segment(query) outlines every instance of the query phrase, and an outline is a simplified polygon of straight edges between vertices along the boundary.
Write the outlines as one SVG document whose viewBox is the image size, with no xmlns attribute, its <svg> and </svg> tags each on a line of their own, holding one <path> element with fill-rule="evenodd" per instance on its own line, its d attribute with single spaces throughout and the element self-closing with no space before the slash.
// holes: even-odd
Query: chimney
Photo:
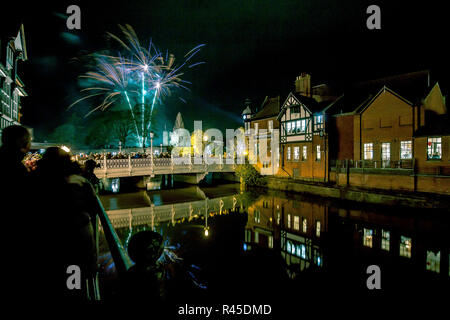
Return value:
<svg viewBox="0 0 450 320">
<path fill-rule="evenodd" d="M 301 75 L 296 78 L 295 85 L 295 91 L 301 95 L 310 97 L 311 95 L 311 78 L 310 74 L 304 73 L 301 74 Z"/>
</svg>

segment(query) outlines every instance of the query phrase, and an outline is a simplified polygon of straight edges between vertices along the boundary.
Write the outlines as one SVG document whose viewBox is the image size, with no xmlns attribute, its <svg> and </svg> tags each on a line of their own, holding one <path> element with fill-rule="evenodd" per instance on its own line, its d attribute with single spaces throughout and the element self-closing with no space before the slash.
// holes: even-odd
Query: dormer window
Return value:
<svg viewBox="0 0 450 320">
<path fill-rule="evenodd" d="M 8 44 L 7 49 L 6 65 L 8 70 L 12 69 L 13 65 L 13 51 L 12 49 Z"/>
<path fill-rule="evenodd" d="M 290 112 L 293 113 L 300 113 L 300 106 L 291 106 L 290 108 Z"/>
</svg>

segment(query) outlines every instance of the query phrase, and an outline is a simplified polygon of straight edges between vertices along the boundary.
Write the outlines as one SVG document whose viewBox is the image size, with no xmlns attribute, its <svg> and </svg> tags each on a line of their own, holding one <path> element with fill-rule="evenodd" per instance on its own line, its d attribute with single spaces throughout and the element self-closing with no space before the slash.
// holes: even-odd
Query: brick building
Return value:
<svg viewBox="0 0 450 320">
<path fill-rule="evenodd" d="M 256 166 L 262 175 L 273 175 L 278 173 L 279 165 L 280 151 L 276 146 L 276 150 L 272 150 L 272 135 L 278 142 L 279 136 L 279 122 L 277 118 L 280 108 L 280 96 L 271 98 L 266 96 L 261 105 L 258 111 L 253 114 L 251 112 L 250 103 L 247 99 L 246 108 L 243 113 L 245 125 L 245 132 L 248 139 L 248 143 L 254 144 L 249 148 L 251 153 L 255 156 L 257 161 Z M 252 140 L 251 138 L 252 134 L 257 134 L 257 140 L 254 135 Z M 266 151 L 264 156 L 264 147 Z"/>
<path fill-rule="evenodd" d="M 280 122 L 281 167 L 278 174 L 296 179 L 315 180 L 323 181 L 327 181 L 329 162 L 329 133 L 327 125 L 328 121 L 328 108 L 335 98 L 330 92 L 325 85 L 320 85 L 315 87 L 311 87 L 311 78 L 309 74 L 303 74 L 297 78 L 295 84 L 295 91 L 290 92 L 282 104 L 281 110 L 277 118 Z"/>
</svg>

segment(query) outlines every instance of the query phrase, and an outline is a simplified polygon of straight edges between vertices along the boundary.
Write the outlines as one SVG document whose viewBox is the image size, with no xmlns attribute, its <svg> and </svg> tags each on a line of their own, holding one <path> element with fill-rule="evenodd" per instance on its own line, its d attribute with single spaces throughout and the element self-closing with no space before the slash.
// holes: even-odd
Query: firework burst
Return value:
<svg viewBox="0 0 450 320">
<path fill-rule="evenodd" d="M 97 110 L 104 110 L 113 105 L 126 102 L 130 110 L 139 142 L 145 147 L 146 137 L 149 132 L 153 110 L 157 102 L 162 103 L 162 98 L 171 95 L 174 89 L 182 88 L 188 90 L 187 86 L 190 82 L 183 80 L 183 67 L 191 68 L 205 62 L 191 63 L 191 59 L 199 52 L 204 45 L 199 45 L 192 49 L 184 56 L 184 60 L 180 65 L 176 65 L 174 55 L 167 52 L 165 56 L 156 48 L 150 39 L 148 48 L 142 45 L 133 28 L 129 25 L 119 26 L 122 32 L 123 39 L 111 33 L 107 33 L 109 37 L 117 42 L 123 50 L 123 54 L 114 55 L 96 54 L 91 55 L 94 60 L 94 69 L 79 77 L 89 80 L 93 85 L 80 90 L 87 95 L 70 104 L 69 108 L 82 101 L 95 97 L 103 97 L 102 102 L 91 110 L 86 116 Z M 138 129 L 138 122 L 135 107 L 140 106 L 140 133 Z M 145 117 L 146 111 L 150 116 Z"/>
</svg>

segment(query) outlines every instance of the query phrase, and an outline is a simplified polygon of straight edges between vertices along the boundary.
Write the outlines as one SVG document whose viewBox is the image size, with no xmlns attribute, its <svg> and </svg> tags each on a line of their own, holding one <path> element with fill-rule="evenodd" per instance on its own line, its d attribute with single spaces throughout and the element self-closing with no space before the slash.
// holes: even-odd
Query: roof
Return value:
<svg viewBox="0 0 450 320">
<path fill-rule="evenodd" d="M 421 71 L 408 73 L 361 82 L 355 83 L 349 86 L 344 92 L 348 92 L 359 91 L 360 93 L 371 94 L 376 94 L 384 87 L 386 87 L 400 96 L 414 104 L 420 104 L 423 98 L 424 99 L 431 89 L 430 82 L 430 74 L 429 70 L 425 70 Z"/>
<path fill-rule="evenodd" d="M 246 108 L 242 113 L 242 115 L 252 114 L 250 113 L 252 113 L 250 108 L 248 105 Z"/>
<path fill-rule="evenodd" d="M 266 97 L 261 106 L 261 110 L 254 115 L 251 120 L 255 120 L 267 118 L 274 117 L 278 116 L 280 109 L 280 96 L 272 98 Z"/>
<path fill-rule="evenodd" d="M 421 127 L 412 135 L 415 137 L 433 136 L 438 135 L 450 136 L 450 116 L 448 113 L 444 115 L 439 115 L 431 111 L 427 111 L 425 115 L 426 121 L 426 126 Z"/>
</svg>

